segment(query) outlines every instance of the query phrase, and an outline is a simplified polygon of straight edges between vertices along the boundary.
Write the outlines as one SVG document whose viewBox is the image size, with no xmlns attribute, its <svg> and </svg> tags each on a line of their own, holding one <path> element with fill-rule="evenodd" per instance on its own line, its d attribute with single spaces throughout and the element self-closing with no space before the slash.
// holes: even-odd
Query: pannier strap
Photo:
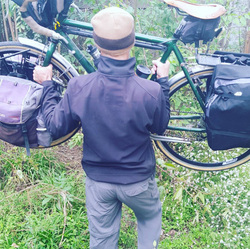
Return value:
<svg viewBox="0 0 250 249">
<path fill-rule="evenodd" d="M 226 11 L 226 10 L 222 5 L 216 4 L 196 4 L 187 2 L 180 0 L 164 0 L 167 4 L 180 9 L 190 15 L 201 19 L 214 19 L 218 17 L 223 15 Z"/>
<path fill-rule="evenodd" d="M 28 133 L 27 129 L 26 124 L 21 124 L 23 137 L 24 139 L 25 146 L 26 150 L 27 156 L 30 156 L 30 147 L 28 137 Z"/>
</svg>

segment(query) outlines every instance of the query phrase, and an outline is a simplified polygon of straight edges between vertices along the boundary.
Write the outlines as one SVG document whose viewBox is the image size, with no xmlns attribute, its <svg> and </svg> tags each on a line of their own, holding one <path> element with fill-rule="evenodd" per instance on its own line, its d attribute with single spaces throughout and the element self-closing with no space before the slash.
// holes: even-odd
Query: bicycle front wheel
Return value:
<svg viewBox="0 0 250 249">
<path fill-rule="evenodd" d="M 45 55 L 44 46 L 41 44 L 31 40 L 27 39 L 23 39 L 23 41 L 30 44 L 25 44 L 18 42 L 0 42 L 0 75 L 7 75 L 27 79 L 33 81 L 33 71 L 35 66 L 41 62 Z M 53 77 L 57 79 L 58 83 L 62 88 L 66 88 L 69 80 L 73 77 L 78 75 L 74 68 L 68 64 L 62 56 L 55 52 L 51 60 L 51 64 L 53 65 Z M 58 145 L 64 142 L 73 136 L 80 127 L 79 123 L 79 127 L 69 134 L 59 139 L 53 141 L 51 145 L 52 146 Z"/>
<path fill-rule="evenodd" d="M 171 118 L 168 129 L 165 131 L 164 136 L 158 137 L 155 143 L 162 153 L 172 161 L 180 165 L 194 170 L 211 171 L 224 170 L 238 166 L 250 160 L 250 150 L 243 148 L 237 148 L 226 150 L 214 151 L 208 146 L 207 137 L 204 120 L 204 113 L 193 93 L 187 80 L 184 75 L 173 77 L 170 81 L 170 96 Z M 195 83 L 199 85 L 200 91 L 204 98 L 206 97 L 206 88 L 211 80 L 213 68 L 208 68 L 200 69 L 192 71 L 191 76 Z M 167 137 L 172 139 L 164 139 Z"/>
</svg>

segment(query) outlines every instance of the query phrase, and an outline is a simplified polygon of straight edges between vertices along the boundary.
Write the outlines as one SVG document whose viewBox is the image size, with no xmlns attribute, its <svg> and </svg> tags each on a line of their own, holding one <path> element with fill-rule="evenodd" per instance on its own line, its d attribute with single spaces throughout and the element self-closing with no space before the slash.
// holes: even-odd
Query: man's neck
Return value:
<svg viewBox="0 0 250 249">
<path fill-rule="evenodd" d="M 117 60 L 128 60 L 130 57 L 129 51 L 128 53 L 126 53 L 114 56 L 112 55 L 110 55 L 102 51 L 101 50 L 101 55 L 103 55 L 103 56 L 111 58 Z"/>
</svg>

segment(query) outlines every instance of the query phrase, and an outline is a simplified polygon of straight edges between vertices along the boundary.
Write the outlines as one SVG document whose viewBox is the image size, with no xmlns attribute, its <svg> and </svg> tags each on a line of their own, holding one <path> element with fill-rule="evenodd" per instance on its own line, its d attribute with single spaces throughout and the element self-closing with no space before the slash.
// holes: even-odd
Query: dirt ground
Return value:
<svg viewBox="0 0 250 249">
<path fill-rule="evenodd" d="M 82 155 L 82 147 L 78 146 L 73 147 L 75 148 L 70 149 L 67 143 L 68 142 L 63 143 L 63 144 L 46 149 L 44 150 L 51 150 L 54 154 L 58 161 L 63 163 L 65 164 L 67 169 L 82 169 L 81 163 Z M 1 140 L 0 139 L 0 143 L 4 145 L 3 146 L 4 151 L 7 151 L 13 149 L 15 146 L 12 145 Z M 36 150 L 35 149 L 31 149 L 31 154 L 32 152 L 32 150 Z"/>
<path fill-rule="evenodd" d="M 66 166 L 67 169 L 82 169 L 81 163 L 82 155 L 82 147 L 78 146 L 73 147 L 75 148 L 70 149 L 66 142 L 64 144 L 56 146 L 50 149 L 51 150 L 52 150 L 58 160 L 58 161 L 63 162 Z"/>
</svg>

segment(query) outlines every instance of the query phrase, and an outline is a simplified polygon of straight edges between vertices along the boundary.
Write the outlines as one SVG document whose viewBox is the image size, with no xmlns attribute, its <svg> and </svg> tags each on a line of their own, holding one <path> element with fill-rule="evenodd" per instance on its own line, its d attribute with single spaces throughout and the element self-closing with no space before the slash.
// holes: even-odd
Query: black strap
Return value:
<svg viewBox="0 0 250 249">
<path fill-rule="evenodd" d="M 26 124 L 22 124 L 21 126 L 22 128 L 22 132 L 24 140 L 26 150 L 27 156 L 30 156 L 30 147 L 28 137 L 28 133 L 27 129 Z"/>
<path fill-rule="evenodd" d="M 28 11 L 22 12 L 21 10 L 21 17 L 25 19 L 26 18 L 30 16 L 31 16 Z"/>
</svg>

